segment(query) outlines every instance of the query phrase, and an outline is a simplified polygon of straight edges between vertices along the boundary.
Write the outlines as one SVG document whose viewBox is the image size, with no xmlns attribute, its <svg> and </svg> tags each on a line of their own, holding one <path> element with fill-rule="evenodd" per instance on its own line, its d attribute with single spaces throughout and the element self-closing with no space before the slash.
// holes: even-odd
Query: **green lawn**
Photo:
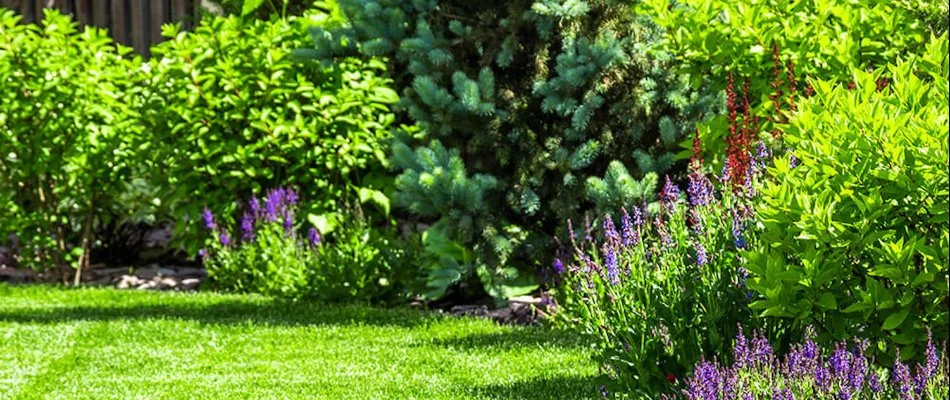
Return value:
<svg viewBox="0 0 950 400">
<path fill-rule="evenodd" d="M 73 290 L 38 286 L 0 286 L 0 399 L 78 398 L 83 399 L 260 399 L 283 398 L 370 399 L 584 399 L 597 393 L 596 368 L 589 359 L 589 350 L 566 333 L 537 328 L 498 326 L 491 321 L 440 316 L 407 309 L 387 310 L 366 307 L 284 303 L 261 297 L 202 293 L 160 293 L 98 289 Z"/>
</svg>

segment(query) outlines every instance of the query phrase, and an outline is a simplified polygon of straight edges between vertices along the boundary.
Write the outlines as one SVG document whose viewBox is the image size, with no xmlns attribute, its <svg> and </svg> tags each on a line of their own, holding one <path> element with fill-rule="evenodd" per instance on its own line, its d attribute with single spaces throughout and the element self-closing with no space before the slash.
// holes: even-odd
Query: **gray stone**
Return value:
<svg viewBox="0 0 950 400">
<path fill-rule="evenodd" d="M 129 289 L 134 287 L 138 287 L 145 283 L 145 280 L 133 275 L 122 275 L 118 280 L 116 287 L 120 289 Z"/>
<path fill-rule="evenodd" d="M 201 280 L 196 278 L 187 278 L 182 280 L 181 280 L 180 284 L 179 289 L 185 291 L 194 290 L 201 282 Z"/>
</svg>

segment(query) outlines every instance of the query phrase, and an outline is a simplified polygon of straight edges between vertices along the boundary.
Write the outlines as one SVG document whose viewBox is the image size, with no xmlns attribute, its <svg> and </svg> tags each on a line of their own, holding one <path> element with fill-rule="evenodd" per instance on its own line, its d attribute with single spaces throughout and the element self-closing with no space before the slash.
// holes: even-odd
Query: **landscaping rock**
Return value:
<svg viewBox="0 0 950 400">
<path fill-rule="evenodd" d="M 181 290 L 187 291 L 194 290 L 201 282 L 201 280 L 197 278 L 187 278 L 181 280 L 179 288 Z"/>
<path fill-rule="evenodd" d="M 116 287 L 120 289 L 128 289 L 141 286 L 145 283 L 145 280 L 133 275 L 122 275 L 117 282 Z"/>
</svg>

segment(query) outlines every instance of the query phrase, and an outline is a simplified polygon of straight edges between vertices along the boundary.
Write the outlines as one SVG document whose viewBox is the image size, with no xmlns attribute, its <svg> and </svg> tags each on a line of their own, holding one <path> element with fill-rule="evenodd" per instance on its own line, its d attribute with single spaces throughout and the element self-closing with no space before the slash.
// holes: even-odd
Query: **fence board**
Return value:
<svg viewBox="0 0 950 400">
<path fill-rule="evenodd" d="M 161 25 L 169 20 L 168 6 L 170 5 L 165 1 L 152 1 L 150 4 L 151 7 L 149 11 L 149 22 L 150 32 L 149 39 L 150 43 L 157 43 L 163 40 L 161 33 Z"/>
<path fill-rule="evenodd" d="M 138 52 L 147 56 L 151 46 L 166 39 L 161 36 L 161 26 L 166 23 L 180 22 L 184 29 L 191 29 L 197 14 L 197 0 L 0 0 L 0 6 L 14 10 L 22 16 L 22 23 L 38 23 L 43 19 L 43 8 L 56 8 L 65 14 L 70 15 L 81 25 L 90 25 L 108 29 L 111 35 L 116 42 L 132 47 Z"/>
</svg>

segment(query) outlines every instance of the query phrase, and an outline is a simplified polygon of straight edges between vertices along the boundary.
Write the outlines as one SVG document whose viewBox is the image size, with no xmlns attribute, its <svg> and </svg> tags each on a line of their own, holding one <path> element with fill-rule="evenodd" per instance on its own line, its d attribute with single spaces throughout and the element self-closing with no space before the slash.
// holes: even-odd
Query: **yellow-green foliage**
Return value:
<svg viewBox="0 0 950 400">
<path fill-rule="evenodd" d="M 758 247 L 746 253 L 752 275 L 749 284 L 762 298 L 751 306 L 763 315 L 791 319 L 793 332 L 814 324 L 822 338 L 839 340 L 856 334 L 876 341 L 883 356 L 893 356 L 896 345 L 904 358 L 913 357 L 926 337 L 925 326 L 946 327 L 948 323 L 948 175 L 948 37 L 933 38 L 922 55 L 870 72 L 853 68 L 854 90 L 841 81 L 814 81 L 816 95 L 802 103 L 784 138 L 802 164 L 794 168 L 787 158 L 780 158 L 769 172 L 773 179 L 761 190 L 763 202 L 758 211 L 764 229 Z M 947 339 L 946 329 L 935 329 L 936 339 Z M 885 79 L 890 83 L 881 89 L 879 79 Z"/>
</svg>

